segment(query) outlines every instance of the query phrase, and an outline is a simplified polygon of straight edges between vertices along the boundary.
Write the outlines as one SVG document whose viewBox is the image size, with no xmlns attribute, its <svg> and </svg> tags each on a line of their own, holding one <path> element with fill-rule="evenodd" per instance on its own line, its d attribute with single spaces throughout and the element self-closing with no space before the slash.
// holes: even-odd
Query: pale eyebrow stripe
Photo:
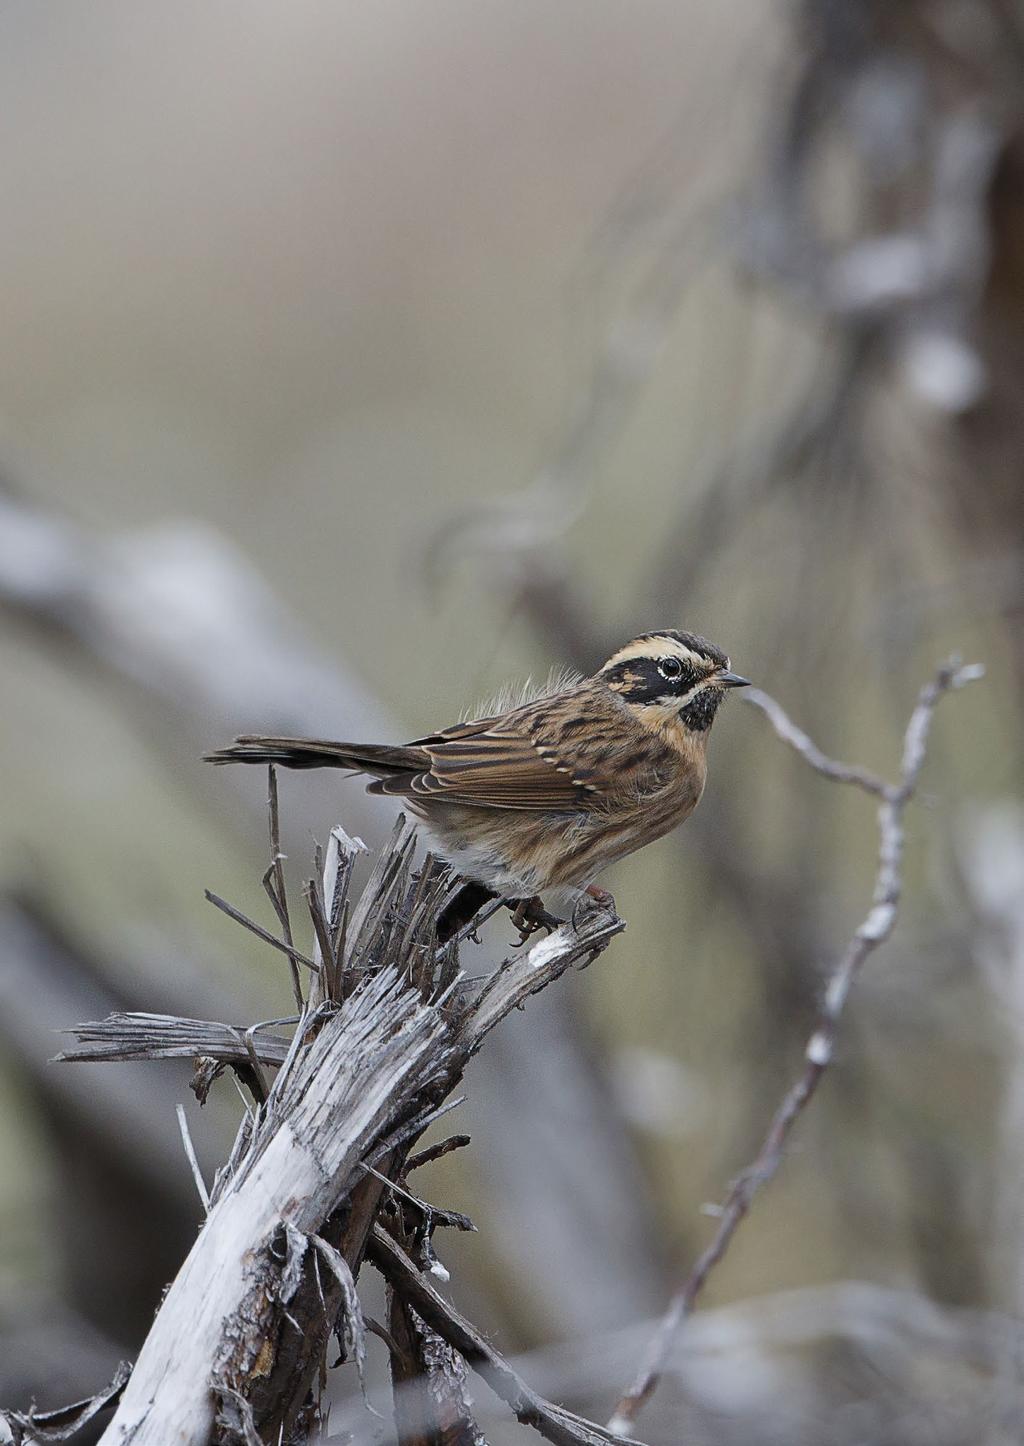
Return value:
<svg viewBox="0 0 1024 1446">
<path fill-rule="evenodd" d="M 671 656 L 698 668 L 713 665 L 709 659 L 672 639 L 658 637 L 658 652 L 663 657 Z M 653 658 L 654 654 L 650 646 L 642 647 L 632 644 L 628 644 L 611 657 L 604 666 L 602 671 L 619 664 L 637 660 Z"/>
</svg>

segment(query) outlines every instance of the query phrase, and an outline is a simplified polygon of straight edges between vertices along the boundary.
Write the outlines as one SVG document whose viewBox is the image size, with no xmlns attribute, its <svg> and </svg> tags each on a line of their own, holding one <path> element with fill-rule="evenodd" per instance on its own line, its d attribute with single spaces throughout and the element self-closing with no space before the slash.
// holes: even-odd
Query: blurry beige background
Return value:
<svg viewBox="0 0 1024 1446">
<path fill-rule="evenodd" d="M 812 1322 L 752 1347 L 742 1322 L 671 1382 L 648 1439 L 727 1441 L 964 1441 L 1002 1438 L 1006 1321 L 1020 1309 L 1020 938 L 1020 399 L 1015 86 L 987 6 L 907 6 L 899 26 L 872 4 L 832 7 L 857 19 L 837 40 L 822 6 L 517 0 L 63 5 L 37 0 L 0 11 L 5 126 L 0 131 L 0 467 L 13 499 L 0 524 L 1 882 L 13 901 L 0 968 L 11 1047 L 0 1058 L 0 1327 L 9 1346 L 0 1404 L 53 1403 L 99 1386 L 106 1363 L 133 1350 L 194 1221 L 174 1114 L 188 1071 L 46 1066 L 84 997 L 52 978 L 13 922 L 27 902 L 100 982 L 92 1001 L 252 1018 L 287 1012 L 286 972 L 202 902 L 204 886 L 259 914 L 265 852 L 262 779 L 210 772 L 200 751 L 288 716 L 345 737 L 371 727 L 410 737 L 467 711 L 505 679 L 596 656 L 646 626 L 707 631 L 829 751 L 893 774 L 916 687 L 951 649 L 986 661 L 987 684 L 942 709 L 910 837 L 904 917 L 853 1002 L 838 1067 L 708 1295 L 710 1307 L 804 1286 Z M 876 849 L 871 802 L 823 783 L 784 752 L 755 712 L 732 702 L 716 727 L 708 799 L 685 831 L 607 877 L 630 930 L 559 1002 L 544 997 L 470 1079 L 469 1126 L 484 1138 L 430 1180 L 439 1203 L 472 1211 L 481 1235 L 445 1242 L 456 1298 L 512 1351 L 573 1339 L 591 1366 L 561 1391 L 598 1415 L 630 1375 L 642 1337 L 608 1336 L 654 1313 L 709 1231 L 700 1211 L 751 1157 L 771 1105 L 798 1067 L 821 976 L 868 905 Z M 378 841 L 386 825 L 351 782 L 284 777 L 281 792 L 293 879 L 336 819 Z M 914 295 L 909 253 L 861 253 L 864 238 L 912 236 L 940 172 L 948 184 L 922 235 L 952 239 L 970 203 L 982 238 L 951 280 Z M 877 294 L 854 316 L 808 283 L 822 259 L 776 222 L 793 198 L 778 184 L 787 147 L 818 188 L 802 220 L 839 261 L 822 269 L 832 295 Z M 850 1278 L 901 1296 L 896 1358 L 833 1291 Z M 977 154 L 940 168 L 923 126 L 976 121 Z M 192 1126 L 211 1169 L 229 1137 L 236 1104 L 229 1088 Z M 934 1306 L 955 1343 L 940 1350 L 919 1322 Z M 819 57 L 817 109 L 792 99 Z M 285 676 L 272 659 L 302 654 L 307 671 Z"/>
</svg>

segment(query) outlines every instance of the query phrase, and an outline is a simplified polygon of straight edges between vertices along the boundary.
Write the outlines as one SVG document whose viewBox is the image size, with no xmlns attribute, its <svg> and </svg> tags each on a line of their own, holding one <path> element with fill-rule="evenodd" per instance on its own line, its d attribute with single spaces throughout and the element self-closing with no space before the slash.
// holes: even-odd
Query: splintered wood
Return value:
<svg viewBox="0 0 1024 1446">
<path fill-rule="evenodd" d="M 450 1099 L 466 1065 L 491 1029 L 531 994 L 596 957 L 625 925 L 609 909 L 591 902 L 548 937 L 511 954 L 483 984 L 462 977 L 456 942 L 438 946 L 434 922 L 458 883 L 448 869 L 429 857 L 415 868 L 415 831 L 401 820 L 358 896 L 352 897 L 353 865 L 363 846 L 337 828 L 304 893 L 313 943 L 307 954 L 292 939 L 298 916 L 288 911 L 276 837 L 276 787 L 271 779 L 273 864 L 265 880 L 284 938 L 275 937 L 228 905 L 229 915 L 287 956 L 300 1012 L 289 1018 L 247 1026 L 153 1014 L 120 1014 L 75 1028 L 62 1060 L 132 1060 L 195 1056 L 200 1065 L 194 1087 L 205 1091 L 219 1072 L 232 1068 L 253 1095 L 228 1159 L 213 1181 L 205 1223 L 160 1309 L 102 1442 L 137 1446 L 304 1440 L 316 1421 L 326 1347 L 335 1327 L 349 1357 L 361 1365 L 365 1336 L 355 1283 L 367 1254 L 387 1273 L 390 1288 L 419 1319 L 426 1296 L 413 1263 L 397 1272 L 386 1239 L 406 1240 L 403 1211 L 411 1212 L 429 1260 L 433 1225 L 459 1223 L 452 1212 L 433 1211 L 403 1187 L 411 1150 L 428 1125 L 459 1102 Z M 449 1400 L 461 1400 L 461 1356 L 483 1371 L 517 1413 L 552 1441 L 590 1443 L 619 1439 L 532 1394 L 495 1351 L 469 1350 L 460 1316 L 432 1310 L 431 1328 L 444 1346 Z M 447 1397 L 435 1378 L 434 1398 Z M 397 1384 L 404 1364 L 394 1361 Z M 466 1432 L 478 1431 L 467 1414 Z"/>
</svg>

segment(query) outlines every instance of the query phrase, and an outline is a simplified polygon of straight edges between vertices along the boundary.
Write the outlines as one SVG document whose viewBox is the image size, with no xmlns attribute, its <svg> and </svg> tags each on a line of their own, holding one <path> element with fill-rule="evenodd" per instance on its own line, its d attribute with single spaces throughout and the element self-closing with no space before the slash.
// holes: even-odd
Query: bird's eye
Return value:
<svg viewBox="0 0 1024 1446">
<path fill-rule="evenodd" d="M 677 680 L 681 675 L 683 670 L 681 661 L 673 657 L 669 657 L 660 661 L 658 665 L 658 670 L 662 677 L 668 680 Z"/>
</svg>

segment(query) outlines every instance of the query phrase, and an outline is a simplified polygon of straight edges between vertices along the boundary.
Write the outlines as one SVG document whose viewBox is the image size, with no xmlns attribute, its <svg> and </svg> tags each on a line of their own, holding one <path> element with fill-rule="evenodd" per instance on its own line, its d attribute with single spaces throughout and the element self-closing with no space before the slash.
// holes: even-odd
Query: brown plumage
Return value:
<svg viewBox="0 0 1024 1446">
<path fill-rule="evenodd" d="M 697 635 L 668 630 L 639 637 L 614 654 L 598 673 L 493 715 L 454 725 L 403 746 L 250 736 L 208 757 L 213 762 L 275 763 L 292 768 L 334 767 L 371 775 L 370 792 L 398 796 L 429 825 L 443 855 L 461 875 L 499 897 L 524 899 L 544 892 L 587 887 L 605 866 L 665 834 L 693 811 L 705 786 L 707 736 L 726 689 L 744 685 L 721 650 Z"/>
</svg>

